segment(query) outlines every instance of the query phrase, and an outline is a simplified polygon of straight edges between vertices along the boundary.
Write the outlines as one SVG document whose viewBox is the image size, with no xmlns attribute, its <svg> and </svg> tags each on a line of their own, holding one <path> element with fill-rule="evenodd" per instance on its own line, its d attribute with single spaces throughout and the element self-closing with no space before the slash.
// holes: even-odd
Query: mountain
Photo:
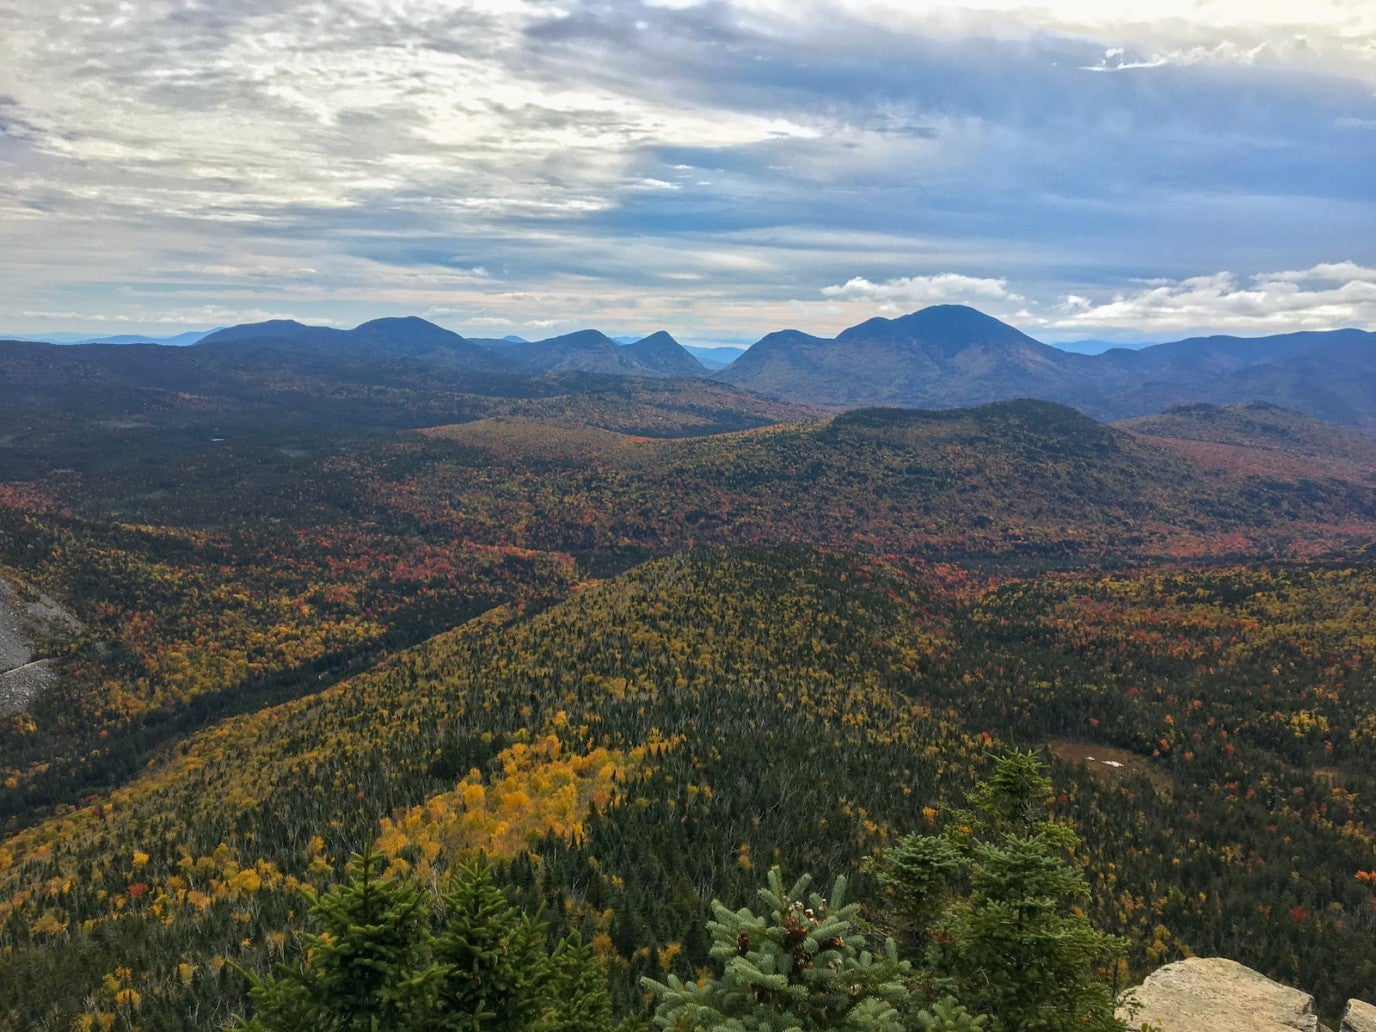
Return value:
<svg viewBox="0 0 1376 1032">
<path fill-rule="evenodd" d="M 159 337 L 125 334 L 96 338 L 82 339 L 79 343 L 96 344 L 119 344 L 152 343 L 167 346 L 185 346 L 194 344 L 217 330 L 209 331 L 190 331 L 171 336 Z"/>
<path fill-rule="evenodd" d="M 1227 405 L 1256 399 L 1331 422 L 1376 430 L 1376 333 L 1355 329 L 1298 332 L 1256 338 L 1216 335 L 1135 347 L 1108 347 L 1104 341 L 1079 342 L 1085 354 L 1043 344 L 1020 330 L 965 305 L 938 305 L 897 318 L 872 318 L 827 339 L 790 329 L 771 333 L 746 350 L 684 348 L 665 330 L 637 340 L 610 337 L 592 328 L 532 343 L 517 337 L 468 339 L 417 317 L 377 319 L 349 330 L 279 320 L 229 327 L 203 335 L 196 346 L 240 355 L 239 362 L 282 361 L 329 376 L 328 364 L 347 358 L 372 364 L 351 374 L 360 384 L 370 376 L 382 384 L 396 379 L 400 362 L 491 375 L 537 376 L 573 373 L 672 379 L 709 377 L 777 401 L 836 409 L 872 406 L 951 408 L 1026 397 L 1068 404 L 1103 422 L 1148 416 L 1183 403 Z M 108 341 L 134 345 L 138 338 L 126 335 Z M 191 333 L 164 342 L 190 342 Z"/>
<path fill-rule="evenodd" d="M 831 341 L 790 330 L 768 335 L 715 377 L 769 396 L 797 398 L 832 405 L 900 405 L 914 407 L 954 407 L 1019 397 L 1064 401 L 1078 396 L 1088 359 L 1066 353 L 1039 342 L 1006 324 L 967 306 L 941 304 L 897 319 L 874 318 L 844 331 Z"/>
<path fill-rule="evenodd" d="M 1323 742 L 1293 735 L 1344 705 L 1321 694 L 1362 634 L 1343 615 L 1370 610 L 1371 572 L 1269 570 L 987 580 L 954 569 L 796 547 L 686 551 L 580 587 L 555 606 L 492 611 L 424 641 L 366 672 L 306 697 L 228 719 L 159 756 L 113 793 L 93 794 L 7 839 L 0 883 L 10 949 L 0 952 L 0 1021 L 46 1015 L 52 1028 L 71 1028 L 104 983 L 138 991 L 145 1028 L 210 1028 L 243 1003 L 247 981 L 227 966 L 266 971 L 281 958 L 282 932 L 305 908 L 301 888 L 335 883 L 350 853 L 376 843 L 397 874 L 438 880 L 461 853 L 478 849 L 511 862 L 513 888 L 550 903 L 551 918 L 597 942 L 632 1009 L 640 975 L 674 963 L 685 978 L 707 959 L 701 928 L 708 898 L 736 907 L 753 902 L 764 863 L 786 862 L 823 877 L 847 871 L 909 830 L 940 827 L 995 751 L 1083 734 L 1085 753 L 1127 758 L 1099 771 L 1056 767 L 1056 813 L 1079 824 L 1094 891 L 1083 903 L 1096 921 L 1132 938 L 1137 971 L 1203 941 L 1323 991 L 1328 1006 L 1369 987 L 1376 968 L 1365 923 L 1328 916 L 1362 912 L 1369 894 L 1351 872 L 1371 866 L 1361 746 L 1339 749 L 1340 769 L 1307 776 L 1285 761 L 1298 748 L 1323 755 Z M 1251 729 L 1262 703 L 1289 737 Z M 1273 633 L 1254 629 L 1267 611 L 1288 617 Z"/>
<path fill-rule="evenodd" d="M 215 330 L 208 331 L 189 331 L 174 335 L 161 337 L 135 334 L 123 334 L 100 337 L 93 337 L 88 334 L 61 332 L 41 336 L 0 334 L 0 340 L 13 340 L 25 342 L 57 343 L 66 344 L 124 344 L 151 343 L 172 346 L 182 346 L 192 344 Z"/>
<path fill-rule="evenodd" d="M 199 342 L 204 346 L 254 340 L 285 340 L 314 342 L 339 339 L 346 332 L 333 327 L 311 326 L 290 319 L 279 319 L 230 326 L 209 334 Z"/>
<path fill-rule="evenodd" d="M 1326 422 L 1264 402 L 1251 402 L 1221 406 L 1201 402 L 1175 406 L 1161 414 L 1118 422 L 1116 426 L 1176 451 L 1201 467 L 1270 477 L 1303 478 L 1332 477 L 1364 484 L 1376 484 L 1376 436 Z"/>
<path fill-rule="evenodd" d="M 1203 402 L 1224 405 L 1256 399 L 1331 422 L 1376 430 L 1376 333 L 1346 329 L 1333 331 L 1296 333 L 1257 338 L 1217 336 L 1164 343 L 1134 352 L 1115 350 L 1096 357 L 1094 373 L 1102 393 L 1084 409 L 1100 418 L 1119 419 L 1150 415 L 1177 404 Z"/>
<path fill-rule="evenodd" d="M 293 320 L 275 320 L 226 328 L 207 335 L 196 346 L 209 349 L 312 351 L 331 358 L 356 358 L 384 361 L 408 360 L 431 365 L 476 372 L 493 373 L 515 372 L 516 365 L 461 336 L 418 317 L 373 319 L 350 330 L 305 325 Z"/>
<path fill-rule="evenodd" d="M 701 377 L 705 369 L 668 333 L 662 332 L 622 345 L 598 330 L 584 330 L 532 342 L 516 336 L 468 338 L 414 316 L 375 320 L 345 331 L 328 326 L 306 326 L 289 318 L 227 327 L 201 339 L 201 348 L 268 348 L 279 351 L 308 351 L 330 356 L 396 361 L 400 359 L 485 373 L 521 373 L 539 375 L 553 373 L 601 373 L 613 376 L 663 377 Z"/>
<path fill-rule="evenodd" d="M 643 377 L 685 377 L 701 375 L 704 369 L 667 333 L 661 332 L 630 344 L 620 344 L 598 330 L 588 329 L 529 343 L 485 340 L 484 344 L 494 352 L 532 373 L 584 372 Z"/>
<path fill-rule="evenodd" d="M 498 353 L 510 359 L 526 370 L 539 373 L 570 371 L 609 373 L 619 375 L 634 375 L 643 373 L 642 364 L 623 352 L 622 347 L 598 330 L 588 329 L 522 344 L 512 343 Z"/>
<path fill-rule="evenodd" d="M 791 330 L 769 334 L 728 367 L 709 375 L 770 397 L 835 406 L 892 405 L 945 408 L 1023 397 L 1067 403 L 1098 419 L 1110 421 L 1149 415 L 1181 403 L 1204 402 L 1223 405 L 1257 399 L 1319 418 L 1361 428 L 1376 428 L 1376 333 L 1353 329 L 1244 338 L 1225 336 L 1200 337 L 1131 349 L 1118 347 L 1095 354 L 1075 354 L 1040 343 L 1015 328 L 968 307 L 943 304 L 896 319 L 873 318 L 827 340 Z"/>
<path fill-rule="evenodd" d="M 1296 358 L 1335 347 L 1372 344 L 1373 334 L 1353 329 L 1328 331 L 1310 331 L 1251 338 L 1223 335 L 1190 338 L 1153 345 L 1137 350 L 1142 360 L 1134 367 L 1160 373 L 1225 373 Z"/>
<path fill-rule="evenodd" d="M 1376 534 L 1376 485 L 1348 480 L 1319 480 L 1309 470 L 1296 478 L 1199 468 L 1175 449 L 1096 422 L 1065 405 L 1023 400 L 951 410 L 857 409 L 829 419 L 693 439 L 651 441 L 560 433 L 532 420 L 482 421 L 425 431 L 456 446 L 466 457 L 461 467 L 412 455 L 409 485 L 402 495 L 380 481 L 365 489 L 370 497 L 396 496 L 410 519 L 433 518 L 463 492 L 465 482 L 499 468 L 512 499 L 545 498 L 546 524 L 534 526 L 519 504 L 503 501 L 490 511 L 471 501 L 449 529 L 457 534 L 473 520 L 492 525 L 528 525 L 533 536 L 516 541 L 520 546 L 567 552 L 589 549 L 607 560 L 623 547 L 658 553 L 688 547 L 786 541 L 941 559 L 1057 565 L 1088 562 L 1091 556 L 1124 561 L 1237 553 L 1290 554 L 1352 545 Z"/>
<path fill-rule="evenodd" d="M 712 381 L 573 373 L 489 377 L 387 356 L 395 333 L 421 353 L 453 343 L 439 329 L 386 321 L 345 332 L 284 325 L 195 348 L 0 345 L 0 375 L 13 397 L 0 411 L 0 571 L 68 608 L 87 629 L 52 659 L 58 684 L 0 727 L 0 1027 L 211 1029 L 245 1006 L 245 971 L 267 972 L 291 950 L 313 891 L 341 881 L 351 852 L 377 844 L 394 875 L 443 881 L 452 856 L 484 848 L 520 897 L 599 952 L 627 1015 L 643 1005 L 640 976 L 691 978 L 709 959 L 702 929 L 709 899 L 745 906 L 774 862 L 827 883 L 911 830 L 941 831 L 993 756 L 1015 744 L 1057 757 L 1050 807 L 1082 833 L 1094 922 L 1132 940 L 1132 975 L 1191 949 L 1227 952 L 1316 989 L 1326 1008 L 1376 981 L 1368 921 L 1376 804 L 1368 787 L 1376 720 L 1370 643 L 1376 633 L 1376 485 L 1323 471 L 1324 448 L 1360 466 L 1360 438 L 1260 406 L 1183 411 L 1125 430 L 1051 402 L 1012 399 L 969 409 L 866 408 L 817 419 Z M 1036 372 L 1041 351 L 979 317 L 883 320 L 824 346 L 888 347 L 979 383 L 978 360 L 996 354 Z M 1253 455 L 1256 466 L 1197 461 L 1190 440 Z M 788 423 L 685 440 L 684 429 L 753 422 Z M 877 899 L 873 878 L 854 878 L 856 901 Z"/>
<path fill-rule="evenodd" d="M 1090 339 L 1079 339 L 1081 340 L 1049 342 L 1056 348 L 1069 353 L 1093 355 L 1116 349 L 1139 350 L 1153 345 L 1149 343 L 1124 343 L 1106 340 Z"/>
<path fill-rule="evenodd" d="M 1252 365 L 1233 373 L 1223 384 L 1223 392 L 1230 398 L 1255 398 L 1292 408 L 1324 420 L 1376 432 L 1376 334 L 1352 330 L 1318 336 L 1323 345 L 1313 350 L 1291 355 L 1269 363 Z"/>
<path fill-rule="evenodd" d="M 706 369 L 697 358 L 681 345 L 667 331 L 660 331 L 624 346 L 625 350 L 632 355 L 647 368 L 665 376 L 690 377 L 703 375 Z"/>
</svg>

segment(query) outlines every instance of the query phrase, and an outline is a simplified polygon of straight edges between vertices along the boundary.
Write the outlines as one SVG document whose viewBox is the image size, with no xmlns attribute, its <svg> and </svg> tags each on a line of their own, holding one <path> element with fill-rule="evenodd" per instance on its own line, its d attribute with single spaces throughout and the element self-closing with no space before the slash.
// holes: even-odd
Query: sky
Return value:
<svg viewBox="0 0 1376 1032">
<path fill-rule="evenodd" d="M 1376 4 L 1369 0 L 1053 0 L 972 4 L 900 0 L 0 0 L 0 332 L 157 335 L 283 316 L 345 327 L 380 316 L 417 314 L 469 336 L 547 336 L 589 326 L 628 336 L 666 328 L 686 344 L 745 343 L 787 326 L 826 336 L 875 315 L 895 316 L 935 303 L 969 303 L 1044 340 L 1165 340 L 1208 331 L 1248 335 L 1376 324 Z"/>
</svg>

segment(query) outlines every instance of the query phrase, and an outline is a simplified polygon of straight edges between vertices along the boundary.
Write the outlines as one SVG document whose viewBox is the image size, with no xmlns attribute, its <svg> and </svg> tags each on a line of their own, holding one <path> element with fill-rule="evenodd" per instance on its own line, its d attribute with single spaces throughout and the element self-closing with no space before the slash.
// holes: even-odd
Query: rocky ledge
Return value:
<svg viewBox="0 0 1376 1032">
<path fill-rule="evenodd" d="M 1118 1015 L 1127 1021 L 1130 1029 L 1155 1028 L 1165 1032 L 1321 1032 L 1324 1027 L 1319 1024 L 1312 995 L 1276 982 L 1236 962 L 1220 958 L 1193 958 L 1161 967 L 1127 995 Z M 1352 999 L 1342 1022 L 1340 1032 L 1376 1032 L 1376 1006 Z"/>
<path fill-rule="evenodd" d="M 1376 1032 L 1376 1006 L 1359 1000 L 1350 1000 L 1342 1022 L 1340 1032 Z"/>
</svg>

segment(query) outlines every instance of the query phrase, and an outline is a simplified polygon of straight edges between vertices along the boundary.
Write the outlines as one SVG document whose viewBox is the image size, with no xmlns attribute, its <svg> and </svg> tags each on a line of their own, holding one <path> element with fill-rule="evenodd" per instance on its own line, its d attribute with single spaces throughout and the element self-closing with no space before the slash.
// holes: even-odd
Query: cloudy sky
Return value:
<svg viewBox="0 0 1376 1032">
<path fill-rule="evenodd" d="M 896 315 L 938 302 L 968 302 L 1046 339 L 1166 339 L 1202 330 L 1254 334 L 1352 324 L 1376 329 L 1376 4 L 1368 0 L 994 0 L 980 5 L 891 0 L 0 0 L 0 332 L 165 333 L 279 316 L 347 326 L 380 315 L 419 314 L 469 335 L 538 337 L 590 325 L 623 335 L 667 328 L 688 343 L 748 341 L 787 325 L 826 335 L 876 314 Z"/>
</svg>

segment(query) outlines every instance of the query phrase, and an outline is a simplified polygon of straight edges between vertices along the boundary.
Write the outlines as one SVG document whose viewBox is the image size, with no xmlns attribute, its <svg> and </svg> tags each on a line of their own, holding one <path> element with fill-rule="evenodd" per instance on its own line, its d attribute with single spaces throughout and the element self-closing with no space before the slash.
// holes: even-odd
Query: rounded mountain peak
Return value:
<svg viewBox="0 0 1376 1032">
<path fill-rule="evenodd" d="M 972 307 L 955 304 L 945 304 L 928 307 L 896 319 L 877 317 L 843 331 L 837 337 L 837 341 L 870 340 L 893 338 L 911 339 L 938 345 L 963 345 L 1004 339 L 1008 340 L 1031 341 L 1030 337 L 1013 327 Z"/>
</svg>

